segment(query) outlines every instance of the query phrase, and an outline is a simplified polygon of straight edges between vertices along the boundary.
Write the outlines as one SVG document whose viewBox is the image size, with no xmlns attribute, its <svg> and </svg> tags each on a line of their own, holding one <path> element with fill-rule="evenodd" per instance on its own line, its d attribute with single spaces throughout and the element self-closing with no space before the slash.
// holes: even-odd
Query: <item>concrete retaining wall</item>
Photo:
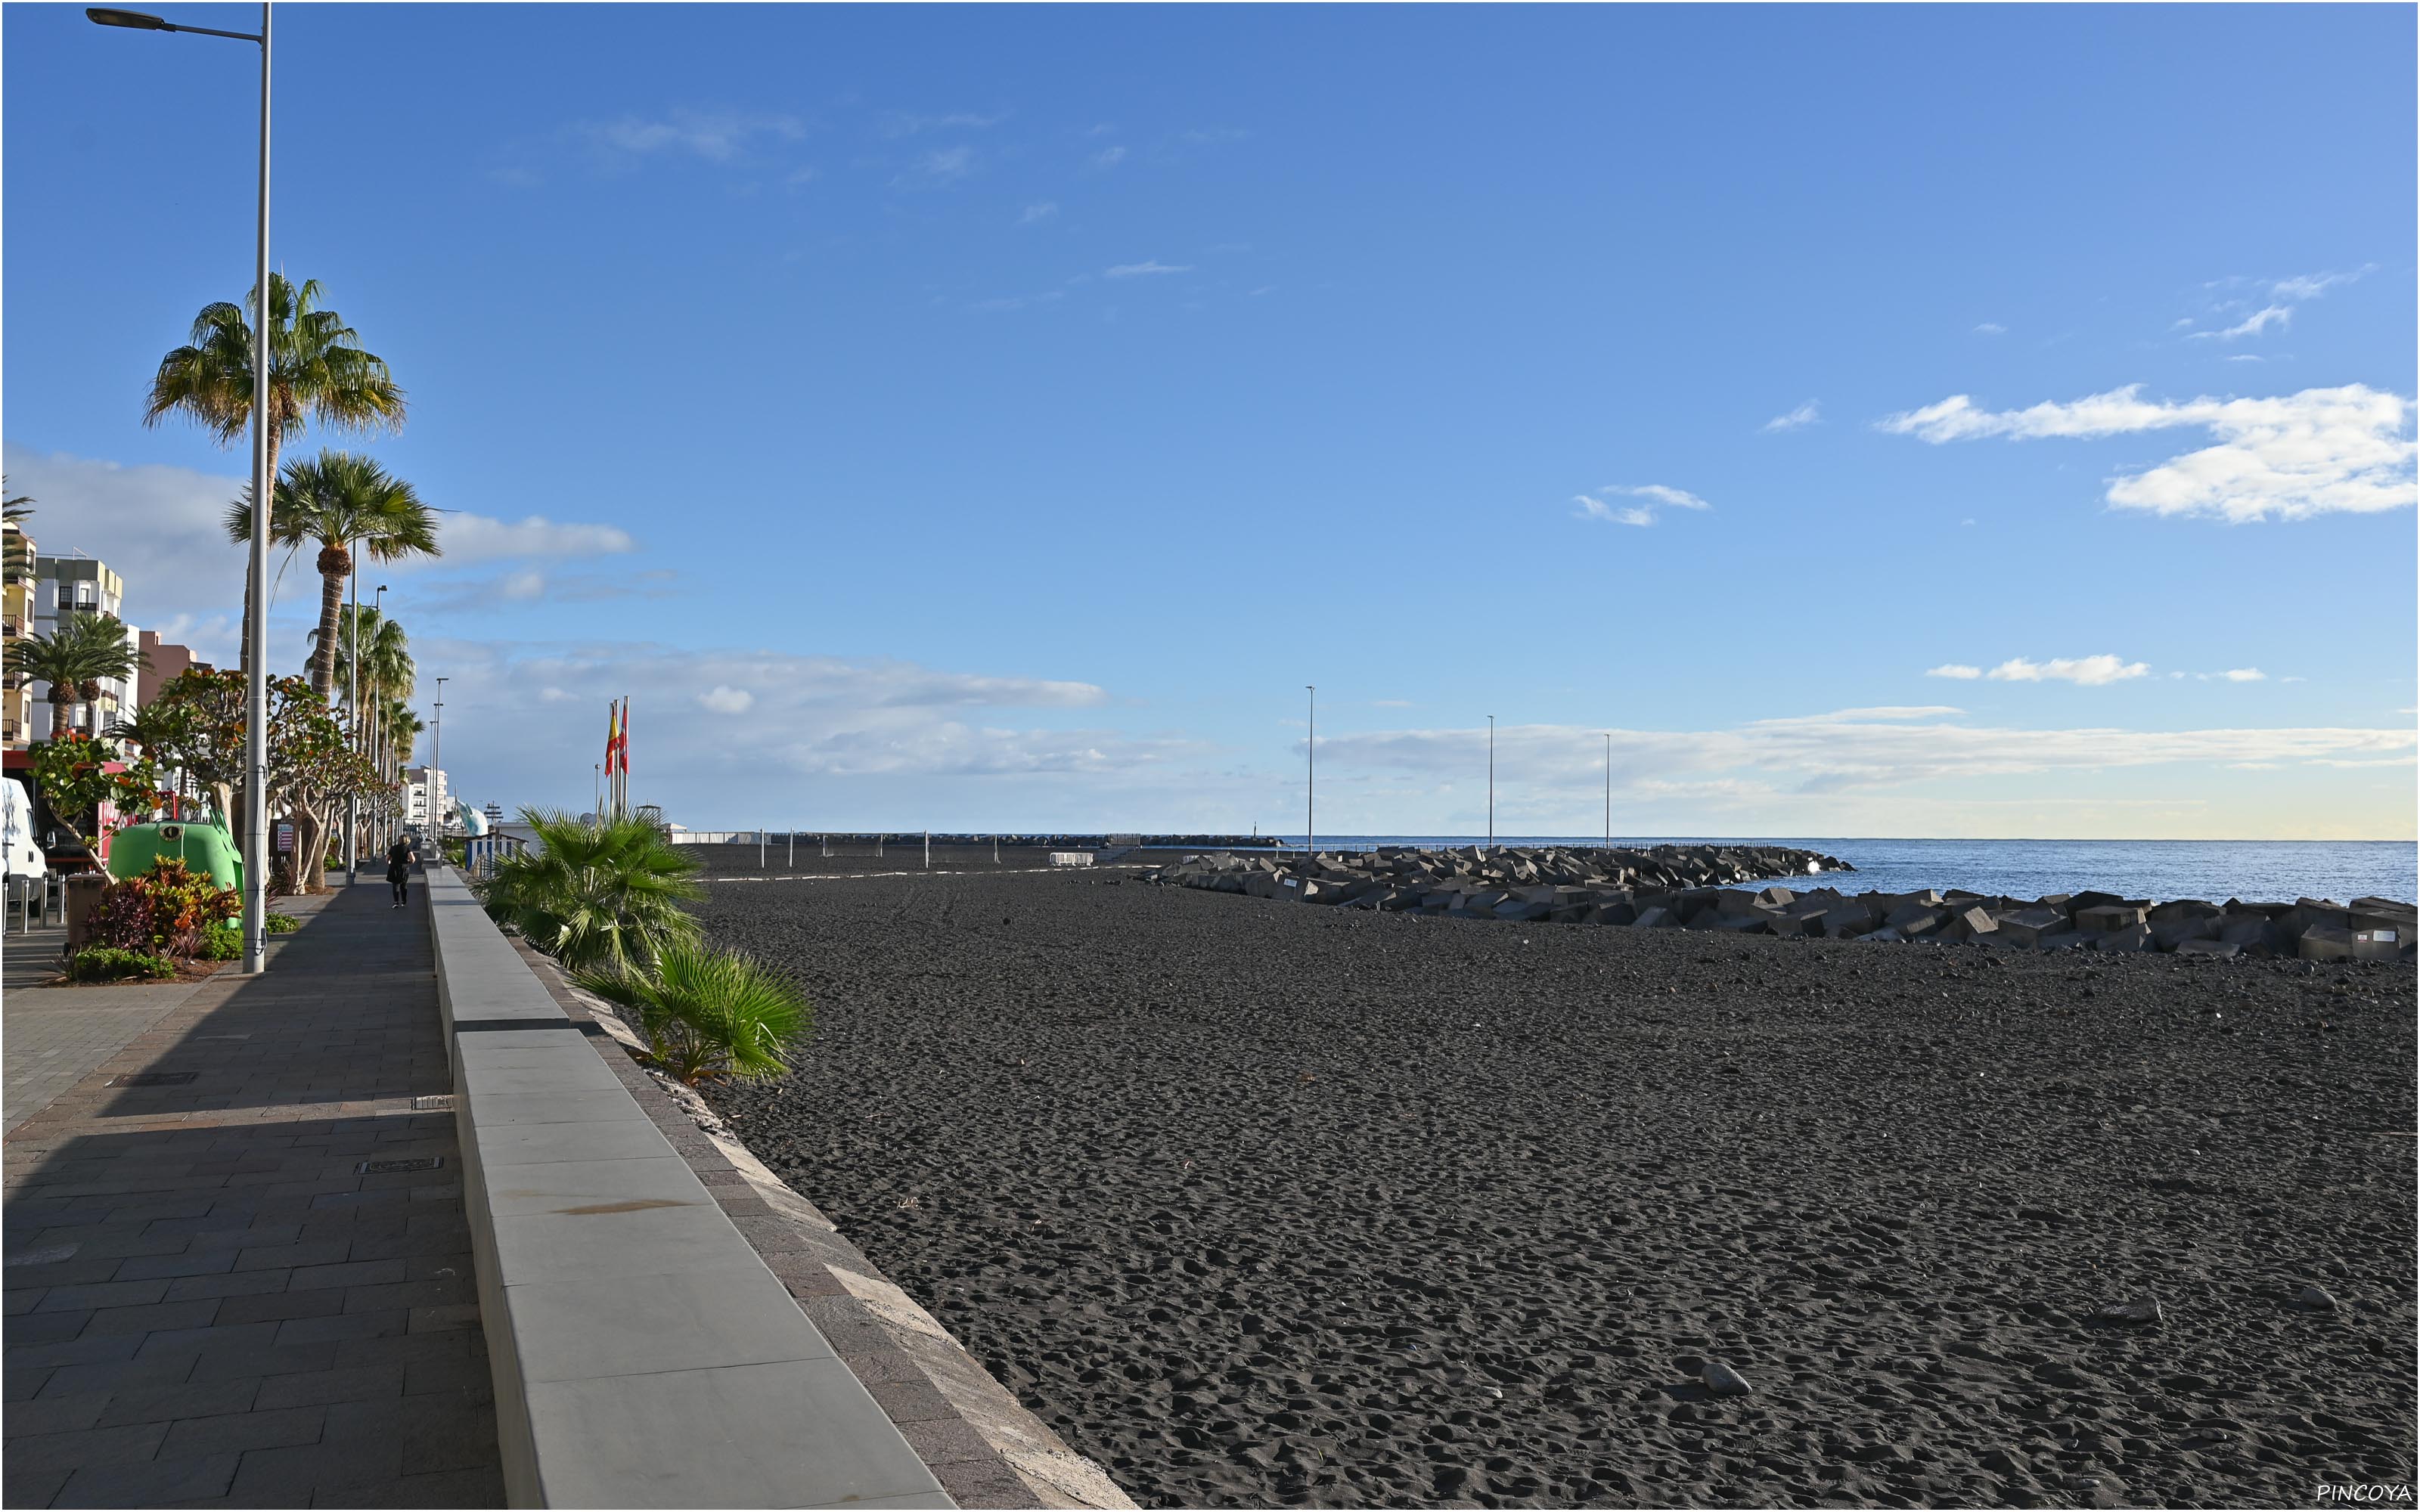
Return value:
<svg viewBox="0 0 2420 1512">
<path fill-rule="evenodd" d="M 954 1504 L 914 1450 L 536 977 L 449 867 L 428 870 L 428 895 L 483 1320 L 489 1346 L 507 1496 L 514 1506 L 947 1507 Z"/>
</svg>

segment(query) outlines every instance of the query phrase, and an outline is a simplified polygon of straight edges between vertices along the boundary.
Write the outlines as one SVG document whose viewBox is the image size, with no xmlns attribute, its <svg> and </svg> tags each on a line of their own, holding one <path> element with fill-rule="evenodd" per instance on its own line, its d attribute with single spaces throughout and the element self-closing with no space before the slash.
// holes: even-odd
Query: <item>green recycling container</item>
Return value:
<svg viewBox="0 0 2420 1512">
<path fill-rule="evenodd" d="M 113 877 L 122 879 L 145 872 L 161 857 L 182 858 L 196 874 L 207 876 L 218 887 L 234 889 L 240 886 L 241 859 L 232 837 L 213 823 L 192 821 L 168 821 L 132 825 L 114 834 L 107 869 Z"/>
</svg>

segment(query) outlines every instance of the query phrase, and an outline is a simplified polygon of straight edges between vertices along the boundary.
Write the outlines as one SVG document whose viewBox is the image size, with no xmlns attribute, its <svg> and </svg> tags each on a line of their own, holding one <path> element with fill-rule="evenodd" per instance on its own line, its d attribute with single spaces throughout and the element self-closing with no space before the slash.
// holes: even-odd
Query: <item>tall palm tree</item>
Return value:
<svg viewBox="0 0 2420 1512">
<path fill-rule="evenodd" d="M 381 615 L 376 608 L 346 606 L 339 618 L 332 672 L 334 683 L 352 687 L 354 646 L 359 645 L 359 686 L 365 702 L 374 702 L 381 692 L 408 698 L 414 690 L 415 668 L 405 631 L 398 621 Z M 317 626 L 310 633 L 316 658 L 321 640 Z"/>
<path fill-rule="evenodd" d="M 278 485 L 271 522 L 271 539 L 293 549 L 315 542 L 321 548 L 315 563 L 323 579 L 319 625 L 316 633 L 310 677 L 313 689 L 324 698 L 332 693 L 345 580 L 353 566 L 352 547 L 361 546 L 374 561 L 389 562 L 411 555 L 440 556 L 435 515 L 409 485 L 386 472 L 369 458 L 325 449 L 316 457 L 288 464 Z M 251 538 L 252 501 L 246 497 L 230 504 L 225 520 L 227 533 L 238 543 Z"/>
<path fill-rule="evenodd" d="M 279 273 L 270 279 L 268 476 L 278 477 L 280 448 L 310 418 L 324 425 L 355 430 L 400 430 L 406 400 L 384 362 L 361 347 L 357 332 L 335 312 L 318 307 L 324 290 L 315 279 L 296 286 Z M 218 301 L 198 313 L 187 344 L 165 354 L 153 380 L 145 409 L 145 424 L 155 425 L 170 414 L 180 414 L 210 429 L 223 446 L 241 440 L 251 422 L 255 393 L 254 342 L 244 305 Z M 247 581 L 243 647 L 248 664 L 252 601 L 263 586 Z"/>
<path fill-rule="evenodd" d="M 76 613 L 65 616 L 52 635 L 27 637 L 9 643 L 8 670 L 51 685 L 48 699 L 53 707 L 52 741 L 63 739 L 70 731 L 70 707 L 80 697 L 92 705 L 91 718 L 98 735 L 99 703 L 102 681 L 128 678 L 148 660 L 127 643 L 126 626 L 114 615 Z"/>
</svg>

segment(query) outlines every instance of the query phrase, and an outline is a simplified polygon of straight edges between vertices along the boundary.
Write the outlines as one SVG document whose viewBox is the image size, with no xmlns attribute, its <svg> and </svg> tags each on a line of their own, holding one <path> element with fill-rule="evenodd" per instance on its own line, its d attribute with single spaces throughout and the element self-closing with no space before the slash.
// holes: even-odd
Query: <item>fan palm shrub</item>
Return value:
<svg viewBox="0 0 2420 1512">
<path fill-rule="evenodd" d="M 790 1069 L 785 1057 L 812 1030 L 812 1009 L 793 984 L 745 954 L 684 938 L 666 945 L 650 969 L 593 969 L 572 974 L 579 986 L 629 1011 L 659 1068 L 689 1086 L 721 1077 L 751 1079 L 782 1076 Z"/>
<path fill-rule="evenodd" d="M 478 890 L 489 916 L 519 930 L 533 944 L 574 968 L 624 972 L 650 964 L 674 946 L 696 941 L 698 926 L 682 905 L 704 897 L 696 860 L 675 846 L 651 824 L 633 818 L 589 824 L 557 810 L 523 809 L 520 817 L 535 832 L 535 845 L 502 860 Z"/>
</svg>

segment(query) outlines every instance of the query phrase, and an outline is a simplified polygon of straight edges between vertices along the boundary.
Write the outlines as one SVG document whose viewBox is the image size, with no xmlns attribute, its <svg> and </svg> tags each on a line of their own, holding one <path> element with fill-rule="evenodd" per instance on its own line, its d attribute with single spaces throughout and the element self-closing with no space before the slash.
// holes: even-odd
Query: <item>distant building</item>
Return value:
<svg viewBox="0 0 2420 1512">
<path fill-rule="evenodd" d="M 445 770 L 424 765 L 404 768 L 404 823 L 428 829 L 438 827 L 441 816 L 450 817 L 453 799 L 448 790 Z"/>
<path fill-rule="evenodd" d="M 139 646 L 148 660 L 138 673 L 135 704 L 136 708 L 147 707 L 154 701 L 164 685 L 188 670 L 211 671 L 211 666 L 196 659 L 188 646 L 163 642 L 156 631 L 139 631 Z"/>
<path fill-rule="evenodd" d="M 62 625 L 79 614 L 106 614 L 123 619 L 123 579 L 98 560 L 76 556 L 38 556 L 32 632 L 46 636 L 55 635 Z M 77 701 L 70 707 L 71 727 L 95 735 L 135 706 L 136 681 L 132 677 L 102 681 L 97 702 Z M 49 703 L 49 684 L 34 682 L 29 688 L 32 705 L 39 708 Z M 130 625 L 125 629 L 130 650 L 140 652 L 140 633 Z M 47 739 L 47 717 L 34 728 Z"/>
<path fill-rule="evenodd" d="M 6 646 L 8 658 L 14 660 L 16 643 L 32 636 L 37 576 L 36 542 L 18 522 L 9 521 L 0 532 L 0 540 L 5 540 L 5 586 L 0 586 L 0 643 Z M 6 673 L 0 681 L 0 745 L 12 749 L 24 748 L 31 741 L 35 718 L 31 680 L 20 673 Z"/>
</svg>

